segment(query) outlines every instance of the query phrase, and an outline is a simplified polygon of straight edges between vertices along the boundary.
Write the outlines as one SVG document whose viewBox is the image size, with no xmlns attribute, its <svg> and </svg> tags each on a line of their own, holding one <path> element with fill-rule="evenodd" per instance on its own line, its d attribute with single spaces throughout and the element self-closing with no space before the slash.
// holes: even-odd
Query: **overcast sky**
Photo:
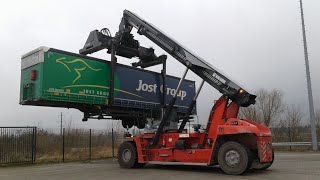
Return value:
<svg viewBox="0 0 320 180">
<path fill-rule="evenodd" d="M 64 1 L 54 0 L 50 1 L 38 0 L 20 1 L 12 0 L 2 2 L 0 8 L 0 49 L 1 55 L 0 78 L 1 85 L 0 102 L 1 113 L 0 126 L 13 126 L 36 125 L 48 128 L 58 128 L 59 113 L 63 111 L 65 122 L 73 121 L 74 126 L 86 128 L 104 128 L 108 122 L 93 120 L 85 123 L 81 122 L 82 115 L 80 111 L 57 108 L 19 106 L 20 61 L 21 55 L 40 46 L 46 46 L 73 52 L 77 52 L 84 44 L 90 31 L 107 27 L 111 30 L 112 35 L 116 32 L 124 9 L 130 10 L 150 22 L 207 61 L 250 90 L 261 88 L 282 90 L 285 95 L 285 101 L 289 104 L 295 104 L 303 108 L 307 116 L 307 96 L 299 4 L 297 0 L 231 0 L 189 1 L 185 0 L 177 1 L 170 0 L 152 1 L 115 0 L 111 1 L 86 1 L 74 0 Z M 314 101 L 316 108 L 320 109 L 320 34 L 320 0 L 304 0 L 305 15 Z M 198 106 L 198 111 L 201 122 L 205 123 L 213 103 L 221 94 L 207 84 L 199 97 Z M 168 74 L 180 76 L 185 68 L 171 57 L 169 57 L 168 66 Z M 164 52 L 145 38 L 136 35 L 137 39 L 141 40 L 141 45 L 155 47 L 157 55 Z M 99 58 L 110 59 L 109 55 L 103 52 L 91 55 Z M 195 75 L 189 74 L 188 79 L 200 80 Z M 121 59 L 119 63 L 130 64 L 130 60 Z M 155 67 L 151 69 L 159 72 L 159 67 Z"/>
</svg>

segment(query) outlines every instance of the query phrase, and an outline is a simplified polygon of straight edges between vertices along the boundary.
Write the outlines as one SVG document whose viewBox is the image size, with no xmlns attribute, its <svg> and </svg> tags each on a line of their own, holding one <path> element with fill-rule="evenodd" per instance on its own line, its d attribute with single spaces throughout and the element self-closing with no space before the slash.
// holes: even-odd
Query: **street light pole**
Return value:
<svg viewBox="0 0 320 180">
<path fill-rule="evenodd" d="M 312 147 L 314 151 L 317 151 L 318 149 L 317 138 L 317 134 L 315 124 L 315 117 L 313 100 L 312 91 L 311 81 L 310 74 L 309 62 L 308 55 L 307 42 L 306 38 L 305 25 L 303 9 L 303 5 L 302 0 L 300 0 L 300 10 L 302 25 L 302 29 L 304 48 L 304 52 L 306 71 L 307 85 L 308 93 L 309 105 L 309 109 L 310 117 L 309 115 L 310 121 L 311 132 L 312 138 Z"/>
</svg>

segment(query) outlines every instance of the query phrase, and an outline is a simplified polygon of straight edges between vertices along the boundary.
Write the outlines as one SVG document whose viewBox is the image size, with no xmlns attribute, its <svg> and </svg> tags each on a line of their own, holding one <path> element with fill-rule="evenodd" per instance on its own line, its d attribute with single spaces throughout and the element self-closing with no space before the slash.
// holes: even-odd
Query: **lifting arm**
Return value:
<svg viewBox="0 0 320 180">
<path fill-rule="evenodd" d="M 89 54 L 107 48 L 109 53 L 115 51 L 115 54 L 128 58 L 137 57 L 141 60 L 137 63 L 133 63 L 133 66 L 141 66 L 142 68 L 164 63 L 167 57 L 164 55 L 157 57 L 154 53 L 154 49 L 140 46 L 138 41 L 134 39 L 131 30 L 136 27 L 138 34 L 145 36 L 181 63 L 187 67 L 187 68 L 176 90 L 177 93 L 183 81 L 188 70 L 190 70 L 196 74 L 213 87 L 223 94 L 227 98 L 240 107 L 246 107 L 255 103 L 256 96 L 249 93 L 221 72 L 215 67 L 209 63 L 197 56 L 187 49 L 149 23 L 128 10 L 124 10 L 122 19 L 119 26 L 119 30 L 114 37 L 111 37 L 110 33 L 105 33 L 96 30 L 91 32 L 83 49 L 80 50 L 80 54 Z M 168 107 L 162 119 L 158 129 L 153 139 L 153 145 L 156 145 L 159 139 L 176 99 L 175 94 Z M 197 98 L 203 83 L 202 83 L 200 88 L 192 102 L 186 116 L 183 120 L 182 124 L 179 129 L 181 131 L 184 127 L 188 118 L 187 118 L 192 110 Z"/>
<path fill-rule="evenodd" d="M 139 57 L 141 61 L 136 66 L 146 67 L 154 65 L 161 64 L 166 57 L 163 55 L 158 57 L 153 54 L 154 50 L 139 46 L 139 42 L 133 39 L 131 32 L 132 28 L 136 28 L 139 34 L 145 36 L 180 62 L 224 95 L 240 106 L 245 107 L 255 103 L 255 98 L 256 96 L 249 93 L 225 75 L 212 65 L 189 51 L 184 47 L 149 23 L 128 10 L 124 10 L 121 22 L 119 26 L 119 30 L 114 37 L 108 36 L 105 35 L 96 30 L 91 32 L 89 37 L 83 49 L 80 50 L 80 54 L 86 54 L 95 52 L 100 50 L 106 48 L 110 51 L 112 42 L 116 42 L 118 46 L 116 51 L 117 55 L 123 56 L 128 58 Z"/>
</svg>

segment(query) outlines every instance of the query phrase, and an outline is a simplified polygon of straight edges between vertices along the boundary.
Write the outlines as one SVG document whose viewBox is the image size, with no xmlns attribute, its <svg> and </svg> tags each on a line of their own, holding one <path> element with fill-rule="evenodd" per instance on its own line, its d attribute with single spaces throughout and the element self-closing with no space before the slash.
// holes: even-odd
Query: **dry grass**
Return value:
<svg viewBox="0 0 320 180">
<path fill-rule="evenodd" d="M 90 159 L 90 137 L 89 130 L 77 129 L 68 129 L 65 131 L 64 142 L 64 157 L 65 161 L 86 161 Z M 47 162 L 62 162 L 63 143 L 63 139 L 61 135 L 54 133 L 42 129 L 38 130 L 37 137 L 37 147 L 36 162 L 40 163 Z M 100 159 L 112 157 L 112 140 L 111 131 L 106 130 L 97 132 L 92 131 L 91 138 L 91 159 Z M 115 132 L 114 134 L 115 144 L 115 156 L 116 154 L 118 145 L 123 141 L 119 133 Z"/>
</svg>

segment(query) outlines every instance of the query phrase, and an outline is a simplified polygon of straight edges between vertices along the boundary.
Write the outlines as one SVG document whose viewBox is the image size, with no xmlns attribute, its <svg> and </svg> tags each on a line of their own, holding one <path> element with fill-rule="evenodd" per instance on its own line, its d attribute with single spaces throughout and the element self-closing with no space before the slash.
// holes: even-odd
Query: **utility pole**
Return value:
<svg viewBox="0 0 320 180">
<path fill-rule="evenodd" d="M 311 132 L 312 138 L 312 147 L 314 151 L 318 151 L 317 134 L 315 124 L 315 117 L 313 100 L 312 91 L 311 81 L 310 74 L 309 62 L 308 55 L 307 42 L 306 38 L 305 25 L 304 19 L 303 6 L 302 0 L 300 0 L 300 10 L 302 26 L 302 30 L 304 47 L 305 64 L 306 68 L 307 87 L 308 91 L 309 106 L 309 110 L 310 116 L 309 115 L 310 121 Z"/>
</svg>

